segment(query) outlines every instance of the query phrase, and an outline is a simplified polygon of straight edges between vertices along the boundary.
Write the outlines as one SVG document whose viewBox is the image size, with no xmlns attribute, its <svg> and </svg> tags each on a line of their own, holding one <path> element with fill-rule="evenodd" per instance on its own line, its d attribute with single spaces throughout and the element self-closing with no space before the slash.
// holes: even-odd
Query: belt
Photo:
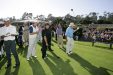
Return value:
<svg viewBox="0 0 113 75">
<path fill-rule="evenodd" d="M 4 42 L 11 41 L 16 41 L 14 40 L 4 40 Z"/>
</svg>

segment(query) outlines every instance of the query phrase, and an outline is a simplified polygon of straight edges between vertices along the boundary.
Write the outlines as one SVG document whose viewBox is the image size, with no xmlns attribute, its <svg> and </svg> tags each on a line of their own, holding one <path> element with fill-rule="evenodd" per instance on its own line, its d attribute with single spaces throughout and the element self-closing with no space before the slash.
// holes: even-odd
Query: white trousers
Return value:
<svg viewBox="0 0 113 75">
<path fill-rule="evenodd" d="M 27 56 L 28 60 L 30 56 L 31 57 L 32 56 L 30 55 L 35 56 L 36 50 L 36 46 L 37 42 L 36 37 L 32 38 L 29 38 L 29 43 Z"/>
<path fill-rule="evenodd" d="M 66 48 L 66 53 L 70 53 L 68 52 L 72 51 L 74 43 L 74 42 L 73 38 L 67 37 L 67 41 Z"/>
</svg>

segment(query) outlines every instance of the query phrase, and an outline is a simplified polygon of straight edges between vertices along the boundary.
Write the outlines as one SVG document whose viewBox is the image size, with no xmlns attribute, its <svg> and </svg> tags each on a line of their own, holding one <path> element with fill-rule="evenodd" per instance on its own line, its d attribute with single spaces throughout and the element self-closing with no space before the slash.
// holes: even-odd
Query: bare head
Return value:
<svg viewBox="0 0 113 75">
<path fill-rule="evenodd" d="M 49 29 L 50 25 L 49 27 L 49 23 L 45 23 L 45 28 L 48 29 Z"/>
<path fill-rule="evenodd" d="M 35 26 L 37 26 L 37 22 L 33 22 L 33 26 L 37 27 Z"/>
<path fill-rule="evenodd" d="M 24 22 L 24 26 L 28 26 L 28 22 Z"/>
</svg>

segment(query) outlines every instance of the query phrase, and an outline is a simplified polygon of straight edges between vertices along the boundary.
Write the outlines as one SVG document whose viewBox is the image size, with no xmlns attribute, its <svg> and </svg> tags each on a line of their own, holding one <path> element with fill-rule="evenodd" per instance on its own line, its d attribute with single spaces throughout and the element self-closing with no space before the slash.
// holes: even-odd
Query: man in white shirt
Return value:
<svg viewBox="0 0 113 75">
<path fill-rule="evenodd" d="M 5 20 L 4 21 L 4 25 L 5 25 L 2 29 L 2 34 L 1 34 L 4 39 L 4 43 L 6 52 L 6 56 L 8 60 L 8 64 L 7 64 L 6 68 L 9 68 L 11 65 L 11 51 L 13 53 L 16 63 L 14 67 L 15 68 L 19 66 L 20 64 L 20 63 L 17 52 L 16 51 L 16 47 L 15 36 L 17 35 L 16 31 L 16 27 L 12 26 L 9 19 Z"/>
</svg>

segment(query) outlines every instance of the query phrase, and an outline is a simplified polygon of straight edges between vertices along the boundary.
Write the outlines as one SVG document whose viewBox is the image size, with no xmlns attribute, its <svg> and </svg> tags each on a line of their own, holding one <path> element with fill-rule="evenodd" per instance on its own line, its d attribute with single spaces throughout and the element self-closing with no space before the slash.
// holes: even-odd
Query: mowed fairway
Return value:
<svg viewBox="0 0 113 75">
<path fill-rule="evenodd" d="M 48 57 L 48 59 L 43 60 L 41 57 L 41 48 L 40 44 L 37 44 L 36 54 L 38 57 L 36 58 L 32 57 L 29 62 L 26 60 L 27 48 L 22 49 L 18 49 L 18 46 L 17 48 L 17 52 L 18 52 L 21 64 L 19 68 L 15 69 L 11 65 L 11 68 L 5 69 L 6 62 L 7 62 L 6 58 L 1 59 L 0 62 L 0 75 L 113 75 L 113 49 L 109 49 L 109 45 L 105 44 L 97 43 L 96 44 L 93 48 L 91 45 L 93 45 L 89 42 L 83 42 L 75 41 L 73 52 L 73 54 L 68 56 L 65 52 L 65 50 L 59 49 L 57 45 L 54 40 L 52 47 L 52 48 L 54 51 L 53 52 L 47 51 Z M 12 65 L 14 65 L 15 63 L 13 55 L 12 58 Z M 59 57 L 61 58 L 58 58 Z"/>
</svg>

